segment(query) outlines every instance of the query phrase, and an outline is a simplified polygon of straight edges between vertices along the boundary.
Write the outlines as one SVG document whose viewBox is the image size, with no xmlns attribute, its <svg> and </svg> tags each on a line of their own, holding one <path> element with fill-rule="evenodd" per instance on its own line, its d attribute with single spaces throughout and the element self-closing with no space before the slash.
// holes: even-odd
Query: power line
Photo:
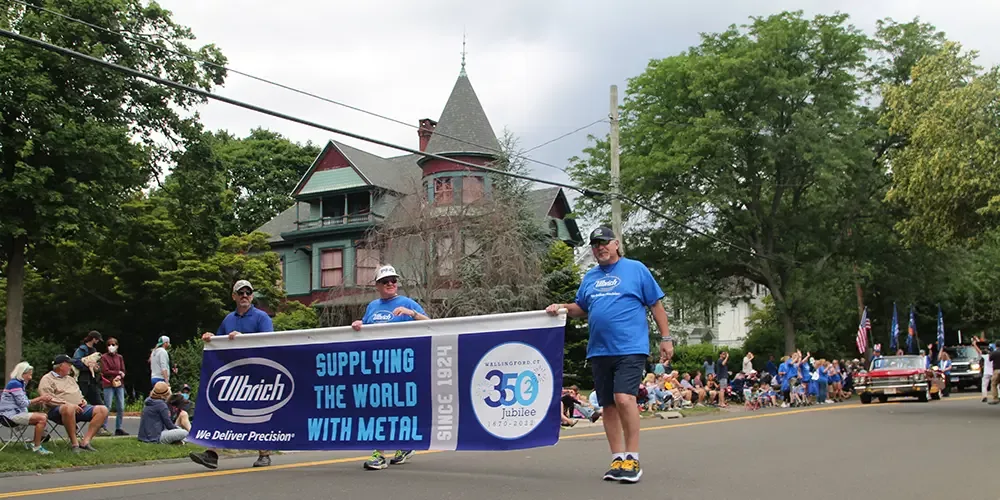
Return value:
<svg viewBox="0 0 1000 500">
<path fill-rule="evenodd" d="M 64 19 L 68 21 L 84 25 L 96 30 L 115 35 L 127 37 L 139 43 L 210 66 L 230 72 L 267 84 L 378 118 L 415 129 L 419 126 L 342 102 L 244 72 L 189 54 L 158 45 L 142 38 L 144 35 L 125 30 L 117 31 L 76 18 L 41 6 L 29 4 L 23 0 L 7 0 L 7 1 L 44 12 Z M 566 137 L 605 120 L 601 119 L 555 139 L 548 141 L 527 151 L 510 155 L 513 157 L 568 173 L 565 168 L 524 156 L 528 152 Z M 474 143 L 464 139 L 455 137 L 439 132 L 433 132 L 443 137 L 503 155 L 504 151 L 495 148 Z"/>
<path fill-rule="evenodd" d="M 437 159 L 463 166 L 496 174 L 565 188 L 577 191 L 588 197 L 608 197 L 606 193 L 591 189 L 504 171 L 430 153 L 335 128 L 209 92 L 100 59 L 66 48 L 6 30 L 0 29 L 1 36 L 32 46 L 57 53 L 67 57 L 84 60 L 111 70 L 117 71 L 166 86 L 253 111 L 351 138 L 429 158 Z M 732 243 L 686 224 L 656 210 L 635 199 L 624 197 L 621 198 L 648 212 L 696 234 L 702 235 L 729 247 L 763 259 L 779 261 L 773 257 L 760 254 L 752 250 Z"/>
<path fill-rule="evenodd" d="M 608 119 L 602 118 L 593 122 L 578 128 L 572 131 L 528 149 L 522 152 L 522 154 L 526 154 L 533 151 L 550 144 L 574 134 L 590 127 L 598 123 L 607 122 Z"/>
<path fill-rule="evenodd" d="M 137 70 L 100 59 L 66 48 L 0 28 L 0 35 L 33 46 L 61 54 L 68 57 L 84 60 L 112 70 L 121 72 L 162 85 L 195 94 L 205 98 L 215 100 L 260 113 L 378 145 L 426 157 L 445 161 L 470 168 L 521 179 L 575 190 L 586 196 L 605 196 L 602 192 L 554 181 L 545 180 L 525 175 L 508 172 L 402 146 L 351 132 L 342 130 L 234 99 L 226 97 L 170 80 L 145 73 Z"/>
</svg>

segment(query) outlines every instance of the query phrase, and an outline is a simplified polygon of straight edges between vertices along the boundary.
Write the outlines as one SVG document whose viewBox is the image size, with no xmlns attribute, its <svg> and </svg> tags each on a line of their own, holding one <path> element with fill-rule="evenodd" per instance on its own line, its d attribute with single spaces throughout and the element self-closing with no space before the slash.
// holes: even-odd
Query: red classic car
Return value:
<svg viewBox="0 0 1000 500">
<path fill-rule="evenodd" d="M 943 374 L 934 369 L 927 368 L 923 357 L 912 355 L 904 356 L 885 356 L 873 359 L 870 370 L 860 372 L 855 379 L 855 391 L 860 397 L 862 404 L 868 404 L 875 398 L 884 403 L 891 397 L 916 397 L 923 402 L 933 399 L 940 399 L 945 382 Z"/>
</svg>

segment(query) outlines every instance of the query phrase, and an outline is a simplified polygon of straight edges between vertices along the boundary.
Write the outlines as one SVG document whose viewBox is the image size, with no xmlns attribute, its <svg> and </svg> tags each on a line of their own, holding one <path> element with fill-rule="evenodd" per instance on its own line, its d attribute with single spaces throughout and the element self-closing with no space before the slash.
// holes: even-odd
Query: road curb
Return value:
<svg viewBox="0 0 1000 500">
<path fill-rule="evenodd" d="M 155 460 L 149 460 L 125 463 L 90 465 L 48 469 L 29 471 L 20 471 L 4 472 L 0 473 L 0 478 L 27 476 L 37 476 L 70 472 L 75 472 L 95 470 L 103 470 L 121 468 L 136 467 L 149 465 L 172 464 L 189 462 L 193 463 L 189 457 Z M 237 458 L 256 457 L 259 453 L 255 451 L 243 453 L 221 456 L 219 461 Z"/>
</svg>

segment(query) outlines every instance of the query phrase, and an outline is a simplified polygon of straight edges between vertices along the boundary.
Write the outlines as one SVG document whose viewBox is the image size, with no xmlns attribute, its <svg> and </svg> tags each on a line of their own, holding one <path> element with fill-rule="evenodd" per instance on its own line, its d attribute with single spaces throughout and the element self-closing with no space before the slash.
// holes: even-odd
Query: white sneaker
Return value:
<svg viewBox="0 0 1000 500">
<path fill-rule="evenodd" d="M 788 406 L 789 406 L 787 402 L 783 402 L 781 405 L 781 408 L 788 408 Z"/>
</svg>

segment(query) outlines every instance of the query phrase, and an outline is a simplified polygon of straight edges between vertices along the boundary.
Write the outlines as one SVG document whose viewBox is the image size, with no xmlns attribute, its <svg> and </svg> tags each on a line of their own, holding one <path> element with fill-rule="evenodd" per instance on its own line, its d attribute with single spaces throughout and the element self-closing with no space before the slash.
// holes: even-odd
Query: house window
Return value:
<svg viewBox="0 0 1000 500">
<path fill-rule="evenodd" d="M 337 195 L 335 196 L 324 197 L 322 200 L 322 218 L 342 218 L 345 214 L 345 195 Z"/>
<path fill-rule="evenodd" d="M 380 263 L 380 253 L 378 249 L 359 247 L 356 250 L 356 283 L 360 286 L 374 284 L 375 277 Z"/>
<path fill-rule="evenodd" d="M 454 270 L 454 256 L 452 250 L 452 238 L 449 236 L 438 238 L 436 244 L 437 268 L 439 276 L 451 276 Z"/>
<path fill-rule="evenodd" d="M 370 194 L 367 192 L 362 192 L 358 193 L 352 193 L 347 196 L 347 209 L 349 215 L 360 215 L 367 214 L 371 211 Z"/>
<path fill-rule="evenodd" d="M 484 189 L 484 180 L 482 177 L 468 176 L 463 178 L 462 193 L 462 200 L 463 204 L 468 204 L 477 201 L 483 197 Z"/>
<path fill-rule="evenodd" d="M 453 185 L 451 177 L 443 177 L 434 179 L 434 203 L 437 205 L 449 205 L 453 203 Z"/>
<path fill-rule="evenodd" d="M 321 286 L 324 288 L 339 286 L 343 285 L 343 253 L 341 249 L 328 249 L 321 252 Z"/>
</svg>

